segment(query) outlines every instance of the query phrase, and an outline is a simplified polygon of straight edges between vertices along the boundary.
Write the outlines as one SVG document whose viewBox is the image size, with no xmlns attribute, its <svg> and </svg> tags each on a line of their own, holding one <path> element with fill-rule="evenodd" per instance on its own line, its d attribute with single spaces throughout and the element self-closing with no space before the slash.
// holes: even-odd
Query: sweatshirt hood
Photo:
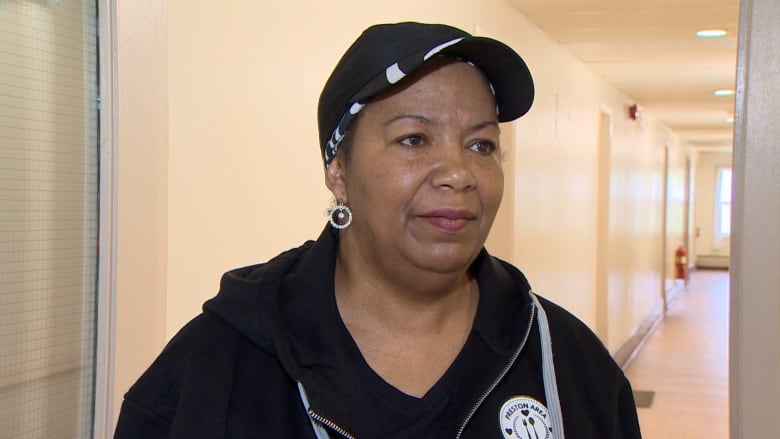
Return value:
<svg viewBox="0 0 780 439">
<path fill-rule="evenodd" d="M 296 337 L 323 342 L 331 334 L 323 333 L 323 329 L 332 329 L 322 317 L 331 315 L 334 325 L 338 324 L 334 288 L 336 256 L 338 245 L 338 232 L 327 225 L 316 241 L 307 241 L 301 246 L 282 253 L 265 263 L 240 268 L 224 273 L 218 294 L 204 304 L 203 311 L 219 317 L 266 352 L 277 355 L 281 342 L 297 342 L 288 337 Z M 499 352 L 512 348 L 516 336 L 513 324 L 495 325 L 495 321 L 508 323 L 518 318 L 511 311 L 519 302 L 531 304 L 528 293 L 532 290 L 524 275 L 512 265 L 491 256 L 483 249 L 469 269 L 477 279 L 481 294 L 475 325 L 483 337 Z M 327 344 L 316 346 L 327 351 Z M 305 350 L 297 355 L 309 356 Z"/>
<path fill-rule="evenodd" d="M 339 345 L 344 342 L 339 336 L 342 323 L 337 309 L 334 291 L 335 270 L 339 232 L 327 226 L 316 241 L 309 241 L 300 247 L 285 252 L 265 263 L 233 270 L 223 275 L 218 295 L 204 304 L 204 311 L 220 318 L 264 351 L 277 358 L 292 379 L 302 384 L 310 396 L 311 407 L 320 410 L 327 406 L 328 415 L 336 419 L 347 417 L 333 401 L 350 400 L 349 392 L 356 391 L 340 371 L 344 371 L 347 359 Z M 531 307 L 530 287 L 524 276 L 511 265 L 492 257 L 483 249 L 470 268 L 480 287 L 480 298 L 473 330 L 500 356 L 510 356 L 528 325 L 527 313 L 518 314 L 516 310 Z"/>
</svg>

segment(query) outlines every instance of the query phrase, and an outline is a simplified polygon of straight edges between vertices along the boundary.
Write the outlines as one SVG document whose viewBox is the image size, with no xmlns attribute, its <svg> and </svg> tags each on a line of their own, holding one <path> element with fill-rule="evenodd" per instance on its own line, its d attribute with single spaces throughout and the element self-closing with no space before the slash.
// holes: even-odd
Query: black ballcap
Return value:
<svg viewBox="0 0 780 439">
<path fill-rule="evenodd" d="M 464 31 L 447 25 L 405 22 L 401 23 L 376 25 L 366 29 L 341 58 L 325 85 L 320 97 L 318 107 L 318 119 L 320 146 L 326 167 L 334 157 L 342 137 L 364 104 L 374 96 L 390 88 L 404 77 L 417 69 L 434 54 L 457 58 L 472 63 L 483 72 L 494 89 L 500 122 L 506 122 L 519 118 L 529 110 L 534 98 L 534 87 L 532 77 L 524 61 L 513 49 L 501 42 L 493 39 L 473 36 Z"/>
</svg>

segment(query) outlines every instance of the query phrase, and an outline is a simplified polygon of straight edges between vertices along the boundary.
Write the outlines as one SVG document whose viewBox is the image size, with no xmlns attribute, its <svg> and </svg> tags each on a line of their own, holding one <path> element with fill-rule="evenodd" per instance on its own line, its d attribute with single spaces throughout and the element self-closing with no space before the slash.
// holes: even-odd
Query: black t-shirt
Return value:
<svg viewBox="0 0 780 439">
<path fill-rule="evenodd" d="M 356 390 L 350 393 L 354 398 L 348 402 L 351 406 L 350 433 L 358 437 L 383 438 L 413 438 L 454 437 L 468 411 L 478 398 L 480 391 L 484 391 L 499 372 L 498 358 L 473 329 L 461 351 L 440 379 L 422 398 L 409 395 L 394 387 L 379 376 L 367 363 L 342 321 L 339 326 L 341 345 L 350 368 L 346 373 L 352 376 Z"/>
</svg>

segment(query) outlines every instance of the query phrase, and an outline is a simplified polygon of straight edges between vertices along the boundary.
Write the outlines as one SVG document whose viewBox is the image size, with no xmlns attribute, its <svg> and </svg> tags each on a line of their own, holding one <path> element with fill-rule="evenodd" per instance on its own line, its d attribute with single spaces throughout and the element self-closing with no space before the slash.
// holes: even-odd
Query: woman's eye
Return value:
<svg viewBox="0 0 780 439">
<path fill-rule="evenodd" d="M 420 135 L 409 135 L 402 138 L 398 141 L 403 145 L 412 147 L 421 145 L 424 141 L 424 138 Z"/>
<path fill-rule="evenodd" d="M 496 143 L 491 141 L 481 140 L 482 141 L 477 141 L 473 143 L 468 148 L 478 153 L 487 154 L 491 154 L 496 151 L 497 147 Z"/>
</svg>

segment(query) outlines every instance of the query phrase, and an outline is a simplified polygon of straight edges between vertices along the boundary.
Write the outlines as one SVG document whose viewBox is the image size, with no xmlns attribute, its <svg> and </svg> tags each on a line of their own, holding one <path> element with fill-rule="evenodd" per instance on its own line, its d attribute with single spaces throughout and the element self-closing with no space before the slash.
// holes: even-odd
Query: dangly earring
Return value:
<svg viewBox="0 0 780 439">
<path fill-rule="evenodd" d="M 339 230 L 342 230 L 350 226 L 353 218 L 352 212 L 340 199 L 337 203 L 337 205 L 330 209 L 329 214 L 329 221 L 332 227 Z"/>
</svg>

